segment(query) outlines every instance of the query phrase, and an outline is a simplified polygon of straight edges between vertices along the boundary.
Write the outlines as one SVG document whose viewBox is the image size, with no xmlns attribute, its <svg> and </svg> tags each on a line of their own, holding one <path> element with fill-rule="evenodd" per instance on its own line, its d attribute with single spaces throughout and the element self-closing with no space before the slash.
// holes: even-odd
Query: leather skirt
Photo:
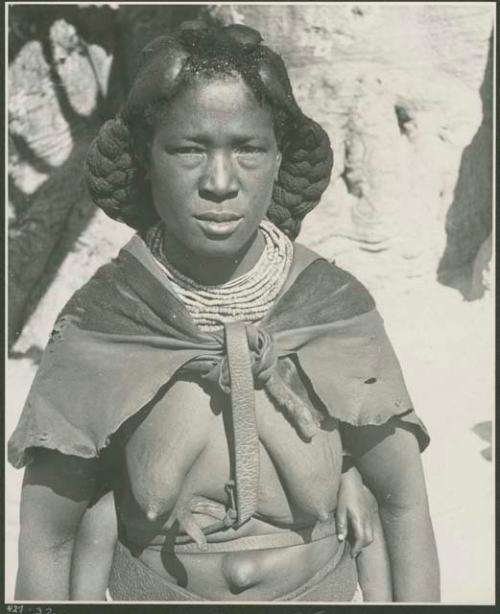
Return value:
<svg viewBox="0 0 500 614">
<path fill-rule="evenodd" d="M 113 601 L 137 601 L 156 602 L 211 601 L 168 581 L 149 568 L 139 559 L 133 556 L 128 548 L 119 541 L 116 547 L 109 584 L 108 597 Z M 306 582 L 295 590 L 273 600 L 275 602 L 300 601 L 337 603 L 359 601 L 359 588 L 357 584 L 356 562 L 351 555 L 348 542 L 343 542 L 333 558 Z"/>
</svg>

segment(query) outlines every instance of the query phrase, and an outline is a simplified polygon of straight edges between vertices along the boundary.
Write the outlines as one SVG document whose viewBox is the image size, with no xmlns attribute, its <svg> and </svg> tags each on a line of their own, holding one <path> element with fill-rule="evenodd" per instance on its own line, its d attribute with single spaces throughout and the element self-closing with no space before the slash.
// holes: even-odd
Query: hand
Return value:
<svg viewBox="0 0 500 614">
<path fill-rule="evenodd" d="M 337 534 L 339 541 L 344 541 L 348 535 L 351 539 L 352 548 L 351 553 L 354 558 L 367 546 L 373 542 L 373 510 L 365 494 L 365 488 L 359 473 L 355 467 L 352 467 L 342 475 L 339 489 L 336 513 L 336 522 Z"/>
</svg>

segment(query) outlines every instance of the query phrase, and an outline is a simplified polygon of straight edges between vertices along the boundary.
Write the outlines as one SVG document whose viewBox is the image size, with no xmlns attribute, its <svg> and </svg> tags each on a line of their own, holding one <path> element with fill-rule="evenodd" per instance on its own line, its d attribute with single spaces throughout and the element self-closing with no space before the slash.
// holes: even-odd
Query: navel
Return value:
<svg viewBox="0 0 500 614">
<path fill-rule="evenodd" d="M 249 551 L 245 552 L 238 552 L 226 554 L 224 557 L 222 567 L 223 574 L 231 590 L 236 593 L 246 590 L 262 582 L 263 578 L 263 572 L 258 564 L 257 553 Z"/>
</svg>

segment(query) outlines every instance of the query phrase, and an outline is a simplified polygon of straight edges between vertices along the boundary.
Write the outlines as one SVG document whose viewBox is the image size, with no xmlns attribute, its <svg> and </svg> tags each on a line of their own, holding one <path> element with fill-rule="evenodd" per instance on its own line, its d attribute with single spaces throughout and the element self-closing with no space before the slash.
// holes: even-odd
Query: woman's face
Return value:
<svg viewBox="0 0 500 614">
<path fill-rule="evenodd" d="M 160 217 L 165 223 L 167 238 L 179 243 L 193 255 L 200 257 L 230 258 L 244 251 L 256 235 L 256 231 L 270 204 L 274 179 L 277 175 L 281 158 L 275 138 L 271 113 L 260 105 L 241 77 L 230 75 L 210 80 L 206 77 L 199 77 L 173 100 L 155 131 L 151 148 L 148 172 L 155 206 Z"/>
</svg>

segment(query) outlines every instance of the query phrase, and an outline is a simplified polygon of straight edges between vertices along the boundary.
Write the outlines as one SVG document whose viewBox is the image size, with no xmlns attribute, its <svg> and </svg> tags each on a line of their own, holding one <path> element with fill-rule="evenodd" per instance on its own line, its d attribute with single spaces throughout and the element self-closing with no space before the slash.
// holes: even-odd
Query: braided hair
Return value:
<svg viewBox="0 0 500 614">
<path fill-rule="evenodd" d="M 155 128 L 176 94 L 199 74 L 213 76 L 238 73 L 253 92 L 260 104 L 270 106 L 276 138 L 282 156 L 282 162 L 273 188 L 272 201 L 266 217 L 293 240 L 299 234 L 302 218 L 316 206 L 329 183 L 333 164 L 333 154 L 328 136 L 321 126 L 303 114 L 295 101 L 285 66 L 280 56 L 263 44 L 260 34 L 254 29 L 239 24 L 211 27 L 195 22 L 185 22 L 175 34 L 157 38 L 146 46 L 140 54 L 136 75 L 126 102 L 116 117 L 106 122 L 90 146 L 85 165 L 85 180 L 92 199 L 107 215 L 142 232 L 158 220 L 146 174 L 148 154 Z"/>
</svg>

